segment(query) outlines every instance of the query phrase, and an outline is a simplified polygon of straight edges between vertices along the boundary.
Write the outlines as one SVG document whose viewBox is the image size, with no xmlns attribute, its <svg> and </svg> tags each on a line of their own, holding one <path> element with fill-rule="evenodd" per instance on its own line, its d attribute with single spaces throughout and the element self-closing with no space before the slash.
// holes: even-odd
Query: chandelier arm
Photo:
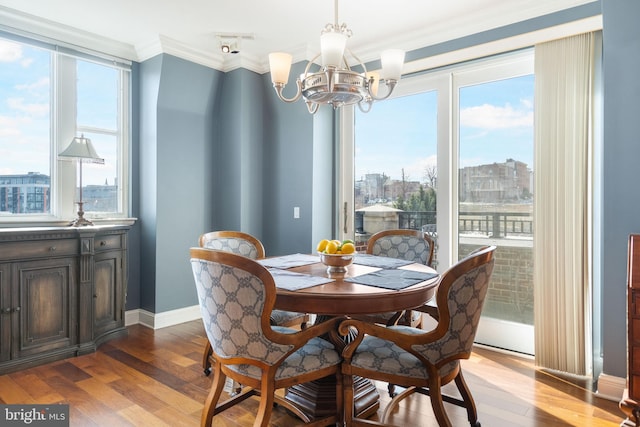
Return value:
<svg viewBox="0 0 640 427">
<path fill-rule="evenodd" d="M 315 63 L 316 59 L 318 59 L 321 55 L 321 53 L 319 53 L 309 61 L 308 62 L 305 68 L 304 74 L 305 78 L 309 73 L 309 72 L 311 65 Z"/>
<path fill-rule="evenodd" d="M 372 76 L 369 80 L 368 89 L 368 93 L 372 100 L 379 101 L 387 99 L 392 93 L 394 89 L 397 84 L 397 80 L 392 80 L 390 79 L 385 81 L 388 90 L 385 96 L 379 97 L 373 94 L 371 91 L 372 84 L 374 80 Z"/>
<path fill-rule="evenodd" d="M 357 104 L 360 110 L 364 113 L 367 113 L 372 110 L 371 109 L 373 104 L 372 100 L 366 100 L 368 101 L 363 100 Z M 366 105 L 366 109 L 364 106 L 362 105 Z"/>
<path fill-rule="evenodd" d="M 345 49 L 358 63 L 363 70 L 363 73 L 366 77 L 367 71 L 366 67 L 364 63 L 364 62 L 359 59 L 350 49 L 346 48 Z M 344 57 L 344 61 L 347 68 L 347 69 L 351 70 L 351 69 L 348 65 L 346 58 L 346 54 Z"/>
<path fill-rule="evenodd" d="M 284 83 L 273 83 L 273 86 L 276 92 L 279 99 L 285 102 L 290 103 L 297 101 L 302 95 L 302 84 L 299 78 L 296 80 L 297 90 L 296 95 L 292 98 L 285 98 L 282 93 L 283 89 L 284 89 L 285 85 Z"/>
<path fill-rule="evenodd" d="M 317 112 L 319 105 L 319 104 L 308 101 L 304 102 L 306 103 L 308 111 L 310 114 L 314 114 Z"/>
</svg>

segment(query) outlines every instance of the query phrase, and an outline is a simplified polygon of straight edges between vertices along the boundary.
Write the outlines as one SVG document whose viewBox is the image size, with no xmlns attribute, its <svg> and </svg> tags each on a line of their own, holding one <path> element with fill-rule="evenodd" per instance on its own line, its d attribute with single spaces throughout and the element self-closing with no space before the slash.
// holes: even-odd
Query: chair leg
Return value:
<svg viewBox="0 0 640 427">
<path fill-rule="evenodd" d="M 214 369 L 215 371 L 213 382 L 209 393 L 205 401 L 201 419 L 201 427 L 211 427 L 212 423 L 212 419 L 215 414 L 217 403 L 223 390 L 226 379 L 226 375 L 223 374 L 219 366 Z"/>
<path fill-rule="evenodd" d="M 436 378 L 429 378 L 429 390 L 431 403 L 434 413 L 438 422 L 438 427 L 453 427 L 445 411 L 441 387 L 441 382 L 439 376 L 436 376 Z"/>
<path fill-rule="evenodd" d="M 204 350 L 203 354 L 202 367 L 203 365 L 204 375 L 209 376 L 211 372 L 211 364 L 210 357 L 212 354 L 212 347 L 209 341 L 207 340 Z"/>
<path fill-rule="evenodd" d="M 393 398 L 396 395 L 395 390 L 395 385 L 391 383 L 388 383 L 388 386 L 387 386 L 389 397 Z"/>
<path fill-rule="evenodd" d="M 344 395 L 343 376 L 339 368 L 336 374 L 336 417 L 337 415 L 336 424 L 338 426 L 342 426 L 344 421 L 344 400 L 339 397 L 345 396 Z"/>
<path fill-rule="evenodd" d="M 254 427 L 268 427 L 274 403 L 274 395 L 275 391 L 272 384 L 271 386 L 267 380 L 263 377 L 261 386 L 260 395 L 260 402 L 258 410 L 255 419 L 254 423 Z"/>
<path fill-rule="evenodd" d="M 343 419 L 345 427 L 350 427 L 353 425 L 354 409 L 354 400 L 353 379 L 351 375 L 345 374 L 343 377 L 343 391 L 344 419 Z"/>
<path fill-rule="evenodd" d="M 479 427 L 480 425 L 477 418 L 477 411 L 474 400 L 460 370 L 455 378 L 455 382 L 458 389 L 461 395 L 465 407 L 467 411 L 469 423 L 470 423 L 471 427 Z"/>
</svg>

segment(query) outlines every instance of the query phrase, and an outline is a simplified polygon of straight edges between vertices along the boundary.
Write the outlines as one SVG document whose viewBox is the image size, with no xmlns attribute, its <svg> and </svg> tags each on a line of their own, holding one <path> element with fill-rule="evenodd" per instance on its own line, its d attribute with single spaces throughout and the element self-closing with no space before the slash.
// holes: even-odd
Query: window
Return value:
<svg viewBox="0 0 640 427">
<path fill-rule="evenodd" d="M 441 272 L 480 245 L 493 244 L 498 246 L 497 257 L 503 262 L 514 262 L 520 269 L 496 267 L 489 291 L 477 339 L 481 343 L 533 354 L 532 298 L 533 292 L 532 267 L 533 247 L 532 212 L 533 190 L 531 186 L 533 147 L 533 50 L 516 52 L 403 79 L 391 99 L 375 104 L 369 114 L 353 109 L 344 113 L 342 178 L 353 177 L 352 184 L 342 183 L 341 202 L 354 207 L 352 232 L 360 249 L 365 248 L 368 236 L 383 229 L 396 228 L 422 229 L 436 241 L 435 266 Z M 352 164 L 348 164 L 349 150 L 353 150 Z"/>
<path fill-rule="evenodd" d="M 98 155 L 104 159 L 104 164 L 84 163 L 82 169 L 82 196 L 84 203 L 85 216 L 94 219 L 128 216 L 127 194 L 128 176 L 128 120 L 129 66 L 113 59 L 76 51 L 47 41 L 29 39 L 0 31 L 0 223 L 45 222 L 65 221 L 75 218 L 80 190 L 76 162 L 58 158 L 58 153 L 65 149 L 74 137 L 83 135 L 91 140 Z"/>
</svg>

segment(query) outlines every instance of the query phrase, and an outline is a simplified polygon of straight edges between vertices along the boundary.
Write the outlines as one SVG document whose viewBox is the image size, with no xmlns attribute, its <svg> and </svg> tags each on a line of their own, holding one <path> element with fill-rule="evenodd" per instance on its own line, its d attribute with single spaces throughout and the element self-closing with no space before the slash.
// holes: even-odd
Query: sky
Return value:
<svg viewBox="0 0 640 427">
<path fill-rule="evenodd" d="M 392 179 L 401 179 L 403 171 L 406 180 L 424 181 L 425 169 L 436 166 L 437 148 L 437 93 L 432 91 L 414 95 L 395 98 L 375 103 L 370 113 L 363 113 L 356 109 L 355 179 L 359 180 L 369 173 L 384 173 Z M 494 163 L 501 163 L 510 158 L 524 162 L 533 170 L 533 99 L 534 79 L 532 75 L 461 88 L 459 93 L 460 103 L 460 133 L 459 162 L 461 167 Z"/>
<path fill-rule="evenodd" d="M 0 39 L 0 175 L 34 172 L 50 175 L 50 142 L 52 131 L 52 125 L 49 118 L 51 109 L 51 59 L 48 51 Z M 114 132 L 117 128 L 117 94 L 118 70 L 84 61 L 78 61 L 77 66 L 77 122 L 78 126 L 106 129 Z M 83 164 L 83 185 L 93 184 L 102 185 L 106 182 L 112 185 L 116 174 L 116 138 L 112 135 L 85 132 L 85 136 L 91 139 L 98 155 L 105 159 L 105 165 L 91 164 Z M 68 144 L 62 144 L 63 150 Z"/>
</svg>

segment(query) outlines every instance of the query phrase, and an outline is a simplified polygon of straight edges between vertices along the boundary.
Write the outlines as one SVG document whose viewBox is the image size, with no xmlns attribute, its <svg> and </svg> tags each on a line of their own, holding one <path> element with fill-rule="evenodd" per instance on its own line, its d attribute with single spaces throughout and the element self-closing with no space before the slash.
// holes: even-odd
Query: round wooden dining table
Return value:
<svg viewBox="0 0 640 427">
<path fill-rule="evenodd" d="M 348 265 L 345 273 L 329 273 L 325 265 L 318 262 L 288 269 L 288 271 L 335 279 L 331 282 L 293 291 L 278 288 L 275 308 L 291 311 L 304 312 L 317 315 L 316 322 L 332 316 L 354 316 L 407 310 L 420 307 L 435 295 L 439 279 L 438 275 L 402 289 L 386 289 L 344 280 L 381 270 L 379 268 L 356 264 Z M 310 420 L 320 418 L 335 413 L 336 403 L 343 396 L 336 396 L 335 377 L 327 377 L 321 380 L 295 386 L 288 389 L 284 397 L 304 409 Z M 358 417 L 367 417 L 376 412 L 379 407 L 379 394 L 375 386 L 370 380 L 363 378 L 354 378 L 355 412 Z M 437 273 L 432 268 L 416 263 L 397 268 L 428 273 Z"/>
<path fill-rule="evenodd" d="M 346 273 L 328 273 L 326 265 L 319 263 L 315 263 L 289 269 L 289 271 L 334 279 L 332 282 L 294 291 L 290 291 L 278 288 L 275 308 L 286 310 L 333 316 L 346 315 L 370 314 L 400 311 L 419 307 L 432 298 L 435 292 L 439 276 L 430 279 L 399 290 L 387 289 L 346 281 L 346 279 L 367 274 L 380 270 L 380 268 L 356 264 L 348 265 Z M 417 263 L 397 268 L 428 273 L 436 273 L 433 268 Z"/>
</svg>

